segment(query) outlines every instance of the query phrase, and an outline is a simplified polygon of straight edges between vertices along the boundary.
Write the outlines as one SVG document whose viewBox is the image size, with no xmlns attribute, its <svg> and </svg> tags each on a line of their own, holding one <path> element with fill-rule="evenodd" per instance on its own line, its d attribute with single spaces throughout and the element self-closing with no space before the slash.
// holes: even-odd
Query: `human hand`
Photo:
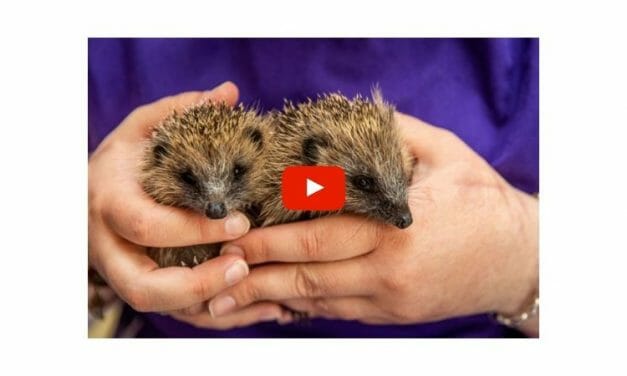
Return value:
<svg viewBox="0 0 627 376">
<path fill-rule="evenodd" d="M 250 224 L 242 213 L 232 213 L 222 220 L 211 220 L 197 213 L 158 204 L 144 192 L 139 182 L 138 171 L 145 140 L 149 137 L 152 128 L 175 109 L 179 109 L 208 100 L 216 100 L 234 104 L 238 97 L 238 89 L 234 84 L 227 82 L 208 92 L 190 92 L 162 99 L 134 110 L 99 146 L 90 158 L 88 184 L 89 225 L 88 234 L 89 262 L 121 298 L 138 311 L 171 311 L 178 318 L 193 324 L 202 324 L 206 327 L 223 328 L 246 325 L 262 320 L 281 317 L 282 311 L 278 304 L 264 303 L 252 306 L 235 314 L 216 319 L 198 321 L 197 315 L 206 310 L 204 302 L 222 290 L 248 275 L 248 267 L 241 257 L 233 255 L 220 256 L 192 268 L 182 267 L 159 268 L 146 254 L 147 247 L 170 247 L 221 242 L 237 238 L 249 230 Z"/>
<path fill-rule="evenodd" d="M 306 311 L 315 316 L 346 319 L 376 324 L 402 324 L 432 321 L 462 315 L 492 311 L 510 314 L 520 311 L 538 283 L 538 217 L 536 200 L 511 186 L 480 157 L 452 133 L 429 125 L 409 116 L 397 114 L 398 124 L 408 148 L 419 159 L 408 196 L 414 222 L 409 228 L 402 230 L 360 217 L 344 215 L 253 230 L 248 235 L 224 245 L 223 254 L 243 255 L 249 264 L 280 262 L 255 267 L 247 278 L 224 291 L 210 301 L 209 308 L 214 317 L 239 310 L 261 301 L 277 301 L 297 310 Z"/>
</svg>

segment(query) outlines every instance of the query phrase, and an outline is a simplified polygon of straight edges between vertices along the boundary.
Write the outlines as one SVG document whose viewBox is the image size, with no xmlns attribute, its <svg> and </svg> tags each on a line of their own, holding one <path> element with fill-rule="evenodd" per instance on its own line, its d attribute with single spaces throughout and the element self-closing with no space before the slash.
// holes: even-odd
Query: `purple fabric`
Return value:
<svg viewBox="0 0 627 376">
<path fill-rule="evenodd" d="M 482 156 L 513 185 L 527 192 L 538 192 L 538 39 L 90 39 L 88 44 L 89 58 L 89 151 L 93 151 L 102 140 L 135 107 L 168 95 L 190 90 L 208 89 L 226 80 L 234 81 L 240 89 L 242 103 L 259 105 L 262 110 L 280 108 L 284 97 L 297 101 L 325 92 L 340 91 L 350 97 L 358 93 L 368 95 L 373 84 L 378 82 L 386 99 L 396 104 L 398 110 L 453 131 Z M 514 333 L 496 324 L 485 315 L 453 319 L 431 324 L 399 326 L 370 326 L 352 322 L 316 320 L 307 326 L 264 324 L 227 331 L 208 331 L 196 329 L 168 318 L 151 314 L 143 316 L 145 323 L 141 336 L 275 337 L 495 337 L 508 336 Z"/>
</svg>

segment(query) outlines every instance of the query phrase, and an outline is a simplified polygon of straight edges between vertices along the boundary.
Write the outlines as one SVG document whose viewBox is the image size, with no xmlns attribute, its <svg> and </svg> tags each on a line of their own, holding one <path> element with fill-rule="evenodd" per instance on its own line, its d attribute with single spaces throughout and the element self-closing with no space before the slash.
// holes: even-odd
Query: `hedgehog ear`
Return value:
<svg viewBox="0 0 627 376">
<path fill-rule="evenodd" d="M 319 135 L 313 135 L 308 137 L 303 141 L 302 150 L 302 154 L 303 160 L 306 165 L 315 165 L 318 161 L 320 148 L 327 147 L 329 146 L 329 142 L 327 138 L 323 136 Z"/>
<path fill-rule="evenodd" d="M 166 156 L 168 152 L 164 144 L 160 143 L 159 143 L 154 146 L 152 151 L 155 163 L 155 164 L 159 165 L 161 162 L 164 156 Z"/>
<path fill-rule="evenodd" d="M 257 148 L 258 150 L 262 150 L 264 139 L 263 141 L 263 136 L 262 132 L 258 128 L 250 127 L 245 129 L 245 131 L 244 131 L 246 135 Z"/>
</svg>

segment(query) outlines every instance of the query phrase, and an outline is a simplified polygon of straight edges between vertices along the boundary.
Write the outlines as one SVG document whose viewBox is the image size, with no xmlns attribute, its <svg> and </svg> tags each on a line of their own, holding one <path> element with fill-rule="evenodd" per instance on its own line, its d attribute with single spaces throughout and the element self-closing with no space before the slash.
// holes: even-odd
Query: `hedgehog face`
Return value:
<svg viewBox="0 0 627 376">
<path fill-rule="evenodd" d="M 346 199 L 343 211 L 372 217 L 402 229 L 408 227 L 413 222 L 407 199 L 407 189 L 411 176 L 399 147 L 388 147 L 377 150 L 371 148 L 371 152 L 364 154 L 357 151 L 364 150 L 363 144 L 354 146 L 343 150 L 353 150 L 353 153 L 341 153 L 338 148 L 328 145 L 318 150 L 315 162 L 309 157 L 309 164 L 338 166 L 344 169 L 346 180 Z M 355 139 L 347 140 L 336 139 L 335 142 L 355 142 Z"/>
<path fill-rule="evenodd" d="M 224 218 L 231 210 L 240 210 L 250 204 L 250 190 L 248 186 L 250 182 L 250 172 L 253 168 L 254 159 L 246 156 L 245 150 L 235 150 L 231 148 L 227 151 L 215 150 L 207 156 L 196 156 L 176 164 L 167 162 L 162 165 L 163 170 L 163 176 L 169 175 L 162 184 L 169 184 L 168 197 L 161 197 L 172 205 L 188 208 L 204 214 L 211 219 L 217 219 Z"/>
<path fill-rule="evenodd" d="M 306 165 L 329 165 L 343 167 L 346 177 L 346 199 L 343 211 L 372 217 L 401 228 L 406 228 L 413 222 L 407 199 L 407 191 L 411 176 L 411 163 L 407 152 L 403 149 L 394 120 L 394 107 L 383 101 L 380 91 L 374 89 L 372 101 L 358 97 L 351 100 L 339 94 L 324 95 L 316 101 L 310 101 L 294 106 L 288 101 L 278 119 L 279 140 L 283 142 L 274 152 L 279 154 L 286 159 L 299 160 Z M 294 139 L 303 140 L 295 158 L 290 151 Z"/>
<path fill-rule="evenodd" d="M 411 225 L 413 221 L 411 213 L 407 201 L 407 180 L 405 176 L 397 171 L 389 171 L 383 174 L 372 171 L 363 173 L 361 172 L 347 172 L 346 192 L 347 190 L 345 209 L 347 211 L 363 214 L 376 218 L 401 229 L 403 229 Z"/>
<path fill-rule="evenodd" d="M 343 211 L 368 216 L 403 229 L 412 224 L 412 216 L 408 205 L 407 190 L 411 177 L 410 164 L 409 159 L 398 141 L 389 130 L 389 124 L 384 125 L 370 126 L 358 132 L 336 132 L 334 139 L 320 135 L 309 137 L 304 141 L 302 154 L 305 164 L 314 165 L 329 165 L 342 167 L 346 176 L 346 199 Z M 347 127 L 339 125 L 336 129 L 346 129 Z"/>
<path fill-rule="evenodd" d="M 231 210 L 244 210 L 252 204 L 252 186 L 255 178 L 253 174 L 262 154 L 263 138 L 260 128 L 246 122 L 247 117 L 242 117 L 240 124 L 223 125 L 207 124 L 203 122 L 214 120 L 207 114 L 201 112 L 202 117 L 194 117 L 187 113 L 171 124 L 166 124 L 156 131 L 153 137 L 143 170 L 144 188 L 158 203 L 191 209 L 213 219 L 224 218 Z M 186 124 L 191 118 L 192 124 Z"/>
</svg>

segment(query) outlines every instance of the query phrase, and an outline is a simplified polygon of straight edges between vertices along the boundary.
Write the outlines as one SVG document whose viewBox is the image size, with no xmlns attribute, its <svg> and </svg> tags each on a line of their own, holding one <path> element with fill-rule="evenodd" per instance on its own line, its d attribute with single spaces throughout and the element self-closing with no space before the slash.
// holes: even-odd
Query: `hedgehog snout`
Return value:
<svg viewBox="0 0 627 376">
<path fill-rule="evenodd" d="M 206 216 L 210 218 L 211 219 L 220 219 L 226 217 L 227 213 L 226 205 L 222 202 L 210 202 L 207 206 L 205 212 Z"/>
<path fill-rule="evenodd" d="M 408 227 L 413 223 L 413 219 L 411 214 L 408 210 L 407 212 L 403 213 L 397 217 L 395 222 L 394 225 L 400 229 L 404 229 Z"/>
<path fill-rule="evenodd" d="M 399 228 L 400 229 L 404 229 L 410 226 L 413 222 L 412 214 L 407 204 L 403 205 L 391 205 L 388 209 L 386 215 L 386 222 Z"/>
</svg>

